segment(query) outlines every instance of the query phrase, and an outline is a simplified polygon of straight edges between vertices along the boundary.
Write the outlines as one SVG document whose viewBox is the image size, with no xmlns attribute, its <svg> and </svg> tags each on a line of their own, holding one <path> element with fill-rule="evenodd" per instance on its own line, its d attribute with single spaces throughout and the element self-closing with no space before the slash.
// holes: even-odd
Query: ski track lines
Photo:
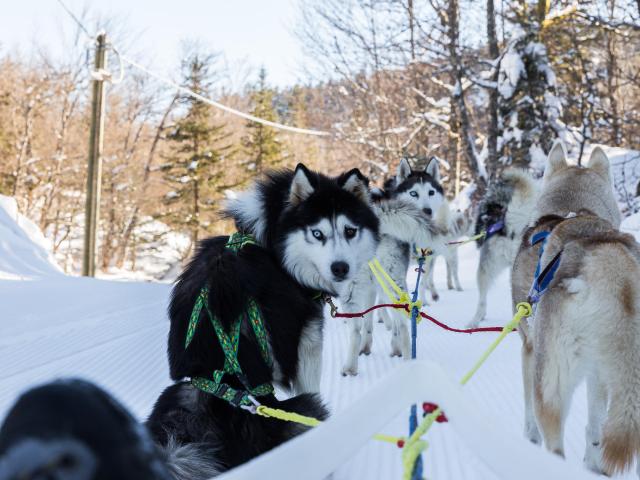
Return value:
<svg viewBox="0 0 640 480">
<path fill-rule="evenodd" d="M 136 285 L 121 283 L 108 296 L 92 295 L 89 303 L 85 297 L 79 301 L 84 305 L 84 318 L 71 320 L 55 327 L 40 313 L 38 317 L 46 319 L 45 325 L 41 331 L 25 332 L 13 337 L 3 338 L 3 344 L 0 348 L 0 356 L 3 367 L 0 371 L 0 418 L 14 401 L 17 394 L 30 386 L 64 376 L 76 376 L 92 380 L 109 390 L 140 418 L 146 416 L 155 398 L 170 383 L 166 365 L 166 336 L 169 328 L 165 313 L 167 286 L 157 286 L 153 297 L 140 291 L 140 302 L 127 291 Z M 43 286 L 37 282 L 27 282 L 22 287 L 41 291 Z M 23 308 L 24 315 L 33 316 L 28 308 Z M 95 287 L 98 291 L 104 282 L 95 282 Z M 68 298 L 56 299 L 64 304 Z M 120 308 L 115 308 L 120 304 L 125 304 Z M 19 315 L 14 320 L 21 321 Z M 67 292 L 68 297 L 74 292 Z"/>
<path fill-rule="evenodd" d="M 10 317 L 23 326 L 8 329 L 13 335 L 0 334 L 0 419 L 4 416 L 19 392 L 39 383 L 63 376 L 79 376 L 94 381 L 111 392 L 142 421 L 147 416 L 160 392 L 170 383 L 166 357 L 166 337 L 168 330 L 165 307 L 170 286 L 135 283 L 72 280 L 62 283 L 0 281 L 0 296 L 8 291 Z M 340 412 L 362 395 L 382 377 L 397 368 L 405 360 L 389 357 L 390 335 L 383 325 L 374 321 L 374 345 L 370 356 L 360 356 L 359 376 L 344 378 L 340 374 L 348 339 L 348 330 L 342 319 L 327 318 L 323 358 L 322 395 L 332 412 Z M 464 389 L 477 407 L 478 412 L 509 434 L 521 436 L 523 428 L 522 386 L 520 368 L 520 338 L 514 333 L 509 335 Z M 430 446 L 423 456 L 425 476 L 430 479 L 451 480 L 496 480 L 492 471 L 468 450 L 450 424 L 434 424 L 426 438 Z M 423 320 L 418 327 L 418 357 L 436 361 L 449 371 L 454 380 L 461 378 L 493 340 L 496 333 L 458 334 L 445 331 Z M 464 326 L 473 314 L 477 297 L 475 282 L 477 252 L 473 244 L 461 247 L 460 271 L 464 292 L 446 291 L 443 259 L 437 260 L 436 277 L 442 299 L 424 308 L 438 319 L 456 327 Z M 372 440 L 364 445 L 354 457 L 334 473 L 333 480 L 379 479 L 394 480 L 401 478 L 401 450 L 393 445 Z M 567 461 L 581 464 L 584 446 L 584 429 L 586 422 L 586 393 L 583 385 L 576 393 L 566 429 Z M 489 296 L 487 325 L 502 325 L 511 318 L 508 277 L 507 271 L 498 278 Z M 407 436 L 409 405 L 380 432 L 400 436 Z M 24 304 L 35 294 L 44 294 L 50 286 L 53 293 L 49 306 L 34 302 Z M 430 399 L 416 398 L 419 404 Z M 628 476 L 619 478 L 636 478 L 631 471 Z M 411 272 L 409 286 L 415 281 Z"/>
</svg>

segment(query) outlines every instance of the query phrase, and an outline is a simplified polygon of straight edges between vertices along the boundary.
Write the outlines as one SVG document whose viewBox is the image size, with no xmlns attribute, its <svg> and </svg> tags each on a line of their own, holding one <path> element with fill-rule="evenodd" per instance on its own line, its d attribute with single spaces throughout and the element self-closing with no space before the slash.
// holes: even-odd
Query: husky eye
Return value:
<svg viewBox="0 0 640 480">
<path fill-rule="evenodd" d="M 321 241 L 324 239 L 324 235 L 321 231 L 317 229 L 313 229 L 311 232 L 314 238 L 320 241 Z"/>
<path fill-rule="evenodd" d="M 435 191 L 434 190 L 430 190 L 428 194 L 429 196 L 433 196 L 435 193 Z"/>
<path fill-rule="evenodd" d="M 417 198 L 419 195 L 417 191 L 411 191 L 409 192 L 410 196 Z"/>
<path fill-rule="evenodd" d="M 352 227 L 345 227 L 345 236 L 347 239 L 351 239 L 355 237 L 357 233 L 357 229 Z"/>
</svg>

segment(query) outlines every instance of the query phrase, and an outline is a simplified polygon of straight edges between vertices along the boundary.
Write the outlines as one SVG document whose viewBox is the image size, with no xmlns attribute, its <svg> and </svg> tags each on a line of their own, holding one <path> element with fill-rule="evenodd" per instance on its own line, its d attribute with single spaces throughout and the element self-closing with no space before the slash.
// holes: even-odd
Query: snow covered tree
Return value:
<svg viewBox="0 0 640 480">
<path fill-rule="evenodd" d="M 267 169 L 278 166 L 283 158 L 283 151 L 282 144 L 278 138 L 275 129 L 258 122 L 249 121 L 246 126 L 248 132 L 241 140 L 247 156 L 246 165 L 248 170 L 253 172 L 260 173 Z M 261 68 L 257 85 L 251 94 L 251 99 L 254 105 L 251 114 L 259 118 L 273 122 L 277 121 L 277 115 L 273 105 L 274 92 L 266 86 L 266 70 Z"/>
<path fill-rule="evenodd" d="M 211 221 L 203 214 L 215 210 L 216 184 L 224 175 L 223 158 L 232 154 L 224 124 L 214 124 L 210 106 L 198 99 L 185 94 L 178 99 L 185 110 L 167 137 L 170 149 L 167 161 L 162 167 L 165 182 L 172 188 L 164 198 L 169 210 L 162 217 L 174 228 L 189 230 L 193 247 L 200 237 L 200 232 L 207 231 Z M 183 85 L 193 91 L 205 96 L 209 95 L 212 82 L 212 68 L 215 56 L 194 53 L 183 62 Z"/>
<path fill-rule="evenodd" d="M 556 77 L 548 57 L 547 50 L 541 39 L 542 29 L 549 10 L 549 1 L 539 0 L 535 3 L 519 2 L 516 8 L 516 14 L 521 31 L 508 45 L 501 61 L 498 74 L 498 127 L 500 134 L 498 141 L 499 161 L 495 166 L 498 170 L 507 165 L 530 167 L 541 171 L 551 146 L 555 138 L 562 133 L 563 126 L 559 122 L 561 112 L 561 104 L 556 95 Z"/>
</svg>

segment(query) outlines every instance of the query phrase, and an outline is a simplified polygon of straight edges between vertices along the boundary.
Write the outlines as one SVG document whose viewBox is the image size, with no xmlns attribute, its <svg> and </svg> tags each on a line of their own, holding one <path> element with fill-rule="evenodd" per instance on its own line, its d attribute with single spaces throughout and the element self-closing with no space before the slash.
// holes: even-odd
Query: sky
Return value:
<svg viewBox="0 0 640 480">
<path fill-rule="evenodd" d="M 93 15 L 116 19 L 129 30 L 137 34 L 135 43 L 126 46 L 147 65 L 159 71 L 166 71 L 179 64 L 179 54 L 184 40 L 197 39 L 207 48 L 222 53 L 231 66 L 248 63 L 256 69 L 263 65 L 267 68 L 269 84 L 280 86 L 291 85 L 304 77 L 301 66 L 303 56 L 292 30 L 297 14 L 297 0 L 63 0 L 79 16 L 85 8 Z M 62 53 L 61 39 L 75 31 L 74 24 L 56 0 L 4 0 L 0 20 L 0 53 L 16 48 L 26 53 L 31 52 L 34 39 L 57 56 Z"/>
</svg>

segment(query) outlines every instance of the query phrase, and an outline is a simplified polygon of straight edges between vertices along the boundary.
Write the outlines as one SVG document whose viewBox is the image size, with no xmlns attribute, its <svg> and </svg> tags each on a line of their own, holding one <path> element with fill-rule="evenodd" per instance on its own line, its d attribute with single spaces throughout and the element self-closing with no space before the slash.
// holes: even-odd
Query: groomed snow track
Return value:
<svg viewBox="0 0 640 480">
<path fill-rule="evenodd" d="M 526 479 L 576 479 L 593 477 L 582 468 L 586 411 L 584 387 L 577 391 L 566 429 L 566 463 L 523 440 L 519 337 L 511 333 L 467 386 L 460 388 L 456 383 L 497 335 L 490 333 L 467 335 L 446 332 L 425 321 L 419 325 L 418 361 L 411 364 L 389 356 L 389 335 L 382 324 L 375 324 L 373 354 L 361 358 L 359 376 L 343 378 L 339 373 L 347 342 L 347 331 L 342 320 L 327 319 L 321 392 L 333 415 L 327 423 L 245 466 L 228 473 L 223 479 L 319 479 L 334 470 L 333 480 L 380 479 L 401 479 L 401 451 L 392 445 L 367 439 L 376 432 L 400 436 L 407 434 L 408 409 L 410 401 L 439 403 L 450 418 L 450 423 L 434 425 L 427 437 L 430 446 L 424 457 L 426 478 L 443 480 Z M 109 390 L 143 421 L 162 389 L 169 384 L 166 360 L 166 303 L 171 286 L 160 284 L 116 282 L 67 277 L 57 274 L 26 281 L 1 280 L 0 289 L 0 419 L 4 416 L 18 394 L 31 386 L 60 377 L 77 376 L 90 379 Z M 439 282 L 441 300 L 426 308 L 432 316 L 460 328 L 471 318 L 477 295 L 474 286 L 477 252 L 473 244 L 461 247 L 461 279 L 466 292 L 450 292 Z M 507 272 L 497 280 L 489 299 L 488 325 L 502 325 L 511 317 Z M 437 263 L 436 279 L 444 279 L 442 260 Z M 632 472 L 623 478 L 636 478 Z"/>
</svg>

